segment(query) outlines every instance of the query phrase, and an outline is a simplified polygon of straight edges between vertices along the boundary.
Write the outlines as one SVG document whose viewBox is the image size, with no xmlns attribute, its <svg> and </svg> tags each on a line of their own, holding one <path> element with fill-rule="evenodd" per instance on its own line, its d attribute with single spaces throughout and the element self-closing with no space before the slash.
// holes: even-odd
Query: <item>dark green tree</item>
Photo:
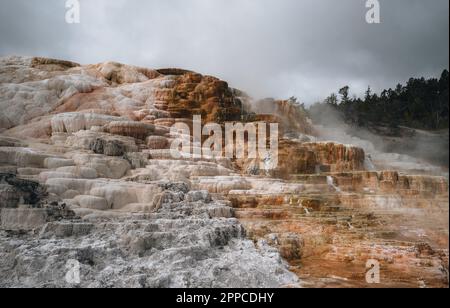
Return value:
<svg viewBox="0 0 450 308">
<path fill-rule="evenodd" d="M 373 93 L 370 85 L 368 88 L 363 99 L 355 97 L 350 97 L 349 92 L 350 88 L 346 86 L 340 89 L 339 93 L 341 100 L 340 105 L 336 94 L 332 94 L 324 100 L 324 104 L 318 104 L 314 109 L 316 114 L 320 114 L 320 109 L 329 106 L 341 113 L 343 119 L 350 123 L 362 126 L 369 126 L 373 124 L 380 125 L 386 125 L 391 127 L 404 126 L 423 129 L 441 129 L 449 127 L 449 70 L 444 70 L 439 79 L 435 78 L 426 79 L 424 78 L 410 78 L 406 85 L 398 84 L 392 89 L 383 90 L 380 95 Z"/>
<path fill-rule="evenodd" d="M 339 90 L 339 94 L 341 95 L 341 99 L 343 103 L 345 103 L 349 102 L 349 88 L 350 90 L 349 86 L 345 86 Z"/>
</svg>

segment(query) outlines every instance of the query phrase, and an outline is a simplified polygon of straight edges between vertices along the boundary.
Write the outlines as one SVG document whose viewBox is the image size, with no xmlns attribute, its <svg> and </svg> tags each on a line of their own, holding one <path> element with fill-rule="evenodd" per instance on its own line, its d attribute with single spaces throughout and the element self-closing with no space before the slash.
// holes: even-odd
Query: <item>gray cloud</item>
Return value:
<svg viewBox="0 0 450 308">
<path fill-rule="evenodd" d="M 81 25 L 69 25 L 64 22 L 65 11 L 64 0 L 2 0 L 0 6 L 0 55 L 15 54 L 48 56 L 69 59 L 83 63 L 92 63 L 110 60 L 150 67 L 176 66 L 218 76 L 257 97 L 269 96 L 284 97 L 295 95 L 308 104 L 322 98 L 348 83 L 356 94 L 361 94 L 369 84 L 376 90 L 392 86 L 413 76 L 437 76 L 443 68 L 448 68 L 449 44 L 449 2 L 445 0 L 381 0 L 381 25 L 370 25 L 365 22 L 365 0 L 157 0 L 81 0 Z"/>
</svg>

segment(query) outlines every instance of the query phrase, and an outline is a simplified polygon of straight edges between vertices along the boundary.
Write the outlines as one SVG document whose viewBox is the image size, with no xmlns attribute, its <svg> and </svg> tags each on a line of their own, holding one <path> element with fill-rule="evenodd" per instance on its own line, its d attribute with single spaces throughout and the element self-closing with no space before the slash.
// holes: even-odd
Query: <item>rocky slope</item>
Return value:
<svg viewBox="0 0 450 308">
<path fill-rule="evenodd" d="M 371 286 L 365 282 L 366 260 L 375 258 L 381 262 L 381 286 L 448 287 L 448 178 L 401 168 L 401 155 L 387 162 L 370 161 L 366 148 L 330 141 L 308 121 L 301 109 L 289 101 L 265 100 L 257 103 L 240 91 L 229 88 L 227 83 L 216 78 L 178 69 L 147 69 L 110 62 L 83 66 L 72 62 L 39 58 L 9 57 L 0 59 L 0 250 L 0 286 L 81 287 L 227 287 Z M 279 166 L 269 172 L 259 169 L 259 159 L 174 159 L 169 150 L 173 137 L 169 128 L 176 123 L 185 123 L 192 127 L 192 115 L 201 115 L 203 123 L 216 122 L 222 125 L 230 121 L 256 122 L 261 121 L 280 123 Z M 68 267 L 74 260 L 79 263 L 80 281 L 76 284 L 67 279 Z M 380 170 L 387 167 L 397 171 Z"/>
</svg>

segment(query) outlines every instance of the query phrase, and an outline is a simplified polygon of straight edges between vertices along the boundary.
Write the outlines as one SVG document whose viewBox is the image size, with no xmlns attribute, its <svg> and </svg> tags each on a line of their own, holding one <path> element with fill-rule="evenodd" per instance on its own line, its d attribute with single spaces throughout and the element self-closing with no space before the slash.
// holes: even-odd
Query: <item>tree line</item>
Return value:
<svg viewBox="0 0 450 308">
<path fill-rule="evenodd" d="M 359 126 L 384 125 L 392 127 L 405 126 L 413 128 L 433 130 L 449 128 L 449 70 L 444 70 L 439 79 L 435 78 L 411 78 L 405 85 L 399 84 L 393 89 L 383 90 L 380 94 L 374 93 L 369 86 L 363 99 L 355 96 L 351 97 L 349 86 L 342 87 L 337 94 L 333 93 L 322 102 L 311 106 L 309 112 L 320 115 L 320 111 L 330 107 L 339 112 L 347 123 Z"/>
</svg>

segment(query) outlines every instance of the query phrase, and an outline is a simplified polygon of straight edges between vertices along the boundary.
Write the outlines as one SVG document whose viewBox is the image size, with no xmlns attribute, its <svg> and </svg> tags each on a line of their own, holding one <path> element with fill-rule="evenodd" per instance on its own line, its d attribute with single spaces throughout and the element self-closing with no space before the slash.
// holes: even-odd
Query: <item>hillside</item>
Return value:
<svg viewBox="0 0 450 308">
<path fill-rule="evenodd" d="M 175 68 L 151 69 L 110 62 L 88 65 L 43 58 L 9 57 L 0 60 L 0 287 L 324 287 L 370 287 L 365 278 L 366 264 L 371 258 L 379 261 L 383 269 L 381 287 L 448 287 L 448 179 L 440 168 L 416 161 L 412 163 L 400 154 L 388 155 L 375 145 L 352 138 L 341 141 L 308 119 L 303 109 L 291 100 L 271 100 L 256 101 L 242 91 L 230 88 L 226 81 L 194 72 Z M 231 158 L 218 156 L 174 157 L 170 146 L 177 140 L 189 142 L 196 138 L 172 127 L 179 124 L 191 131 L 196 131 L 194 116 L 201 116 L 201 126 L 214 121 L 220 129 L 230 123 L 263 124 L 273 133 L 271 124 L 279 124 L 279 137 L 258 145 L 278 144 L 278 156 Z M 68 279 L 68 266 L 76 263 L 80 280 Z M 235 147 L 248 150 L 250 138 L 247 133 Z M 196 152 L 196 142 L 188 150 Z"/>
</svg>

